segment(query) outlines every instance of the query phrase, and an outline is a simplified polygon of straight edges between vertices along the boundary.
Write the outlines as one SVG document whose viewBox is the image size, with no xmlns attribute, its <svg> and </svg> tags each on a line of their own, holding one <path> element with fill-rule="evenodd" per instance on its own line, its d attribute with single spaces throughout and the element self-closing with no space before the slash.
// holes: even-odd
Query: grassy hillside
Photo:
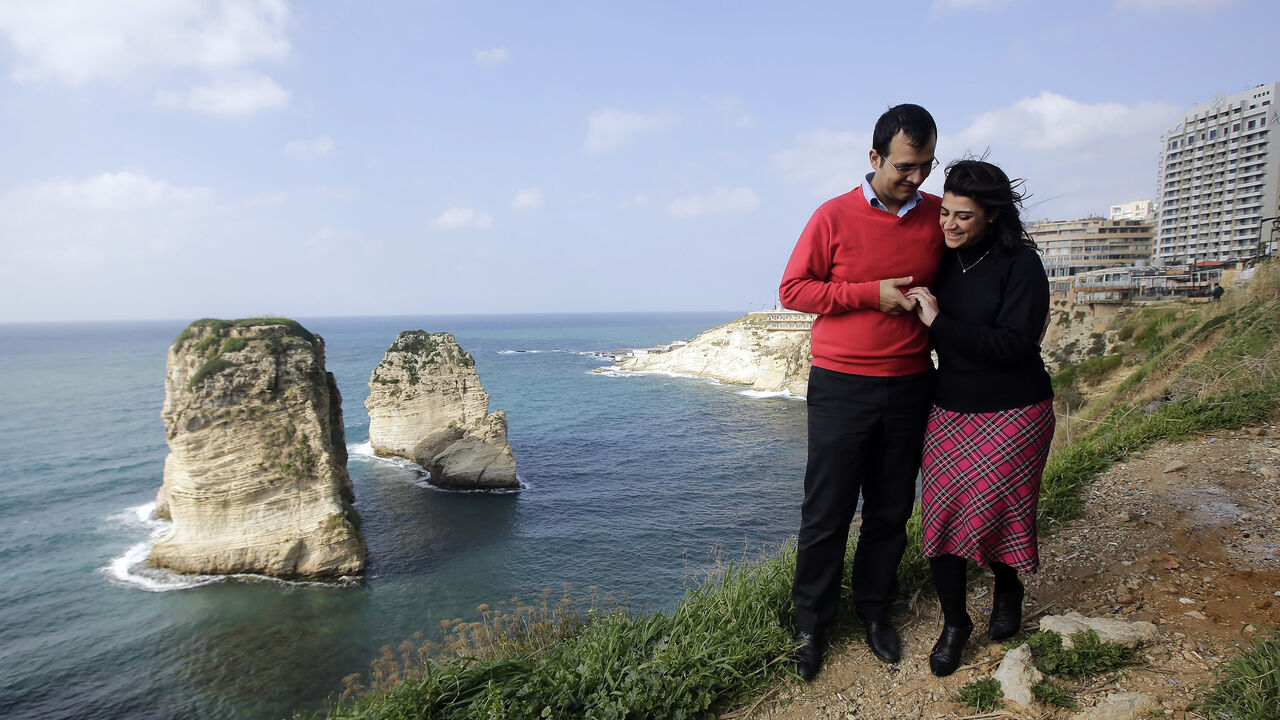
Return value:
<svg viewBox="0 0 1280 720">
<path fill-rule="evenodd" d="M 330 718 L 712 718 L 736 708 L 744 709 L 792 671 L 787 656 L 791 632 L 790 583 L 794 565 L 794 547 L 785 547 L 753 562 L 728 563 L 669 612 L 635 613 L 594 596 L 581 603 L 566 595 L 553 603 L 549 593 L 535 604 L 479 608 L 480 621 L 450 623 L 442 646 L 403 643 L 398 653 L 388 648 L 367 677 L 349 679 L 348 693 L 330 708 Z M 1119 314 L 1112 328 L 1118 341 L 1109 352 L 1060 369 L 1054 378 L 1058 394 L 1059 440 L 1045 473 L 1040 510 L 1044 530 L 1079 514 L 1082 488 L 1105 467 L 1158 440 L 1182 438 L 1197 432 L 1260 423 L 1274 416 L 1280 394 L 1280 271 L 1265 265 L 1247 288 L 1229 292 L 1223 303 L 1153 305 Z M 901 570 L 902 595 L 908 596 L 927 582 L 926 560 L 909 549 Z M 849 632 L 859 624 L 848 615 L 837 620 L 835 633 Z M 911 523 L 912 547 L 919 547 L 919 511 Z"/>
</svg>

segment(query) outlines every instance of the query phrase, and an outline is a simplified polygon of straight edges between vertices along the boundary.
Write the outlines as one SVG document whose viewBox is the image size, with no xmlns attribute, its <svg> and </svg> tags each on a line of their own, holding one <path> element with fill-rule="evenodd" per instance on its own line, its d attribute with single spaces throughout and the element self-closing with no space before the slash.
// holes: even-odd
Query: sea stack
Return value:
<svg viewBox="0 0 1280 720">
<path fill-rule="evenodd" d="M 369 437 L 374 452 L 411 459 L 429 472 L 432 485 L 449 489 L 518 489 L 515 460 L 507 439 L 506 412 L 488 413 L 489 397 L 481 385 L 472 356 L 460 347 L 450 333 L 415 330 L 400 333 L 370 377 L 370 392 L 365 403 L 370 416 Z"/>
<path fill-rule="evenodd" d="M 186 573 L 207 574 L 255 573 L 283 578 L 332 578 L 361 572 L 367 556 L 349 476 L 340 395 L 333 376 L 325 370 L 324 341 L 290 319 L 255 318 L 235 321 L 200 319 L 183 331 L 169 349 L 163 417 L 169 449 L 155 515 L 173 521 L 173 528 L 154 545 L 147 564 Z"/>
</svg>

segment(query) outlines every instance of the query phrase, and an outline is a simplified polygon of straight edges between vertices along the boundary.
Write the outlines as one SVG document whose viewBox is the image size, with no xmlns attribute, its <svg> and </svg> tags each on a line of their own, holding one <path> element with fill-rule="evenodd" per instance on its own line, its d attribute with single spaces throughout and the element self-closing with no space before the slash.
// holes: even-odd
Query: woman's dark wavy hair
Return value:
<svg viewBox="0 0 1280 720">
<path fill-rule="evenodd" d="M 1025 182 L 1020 179 L 1011 181 L 1005 173 L 995 165 L 980 159 L 960 159 L 947 164 L 943 191 L 974 200 L 982 208 L 988 217 L 995 216 L 988 232 L 996 233 L 997 243 L 1003 253 L 1010 253 L 1020 247 L 1037 249 L 1037 245 L 1024 228 L 1020 214 L 1021 205 L 1025 195 L 1018 191 Z"/>
</svg>

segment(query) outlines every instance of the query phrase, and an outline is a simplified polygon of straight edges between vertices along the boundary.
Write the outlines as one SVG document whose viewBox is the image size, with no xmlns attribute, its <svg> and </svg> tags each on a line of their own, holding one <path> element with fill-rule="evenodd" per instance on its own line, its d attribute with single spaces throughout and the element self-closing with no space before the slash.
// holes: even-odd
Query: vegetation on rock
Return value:
<svg viewBox="0 0 1280 720">
<path fill-rule="evenodd" d="M 204 360 L 187 381 L 188 389 L 197 387 L 207 379 L 237 365 L 234 361 L 223 356 L 241 351 L 250 346 L 251 341 L 260 342 L 265 350 L 273 355 L 279 356 L 293 343 L 301 340 L 314 348 L 318 338 L 296 321 L 287 318 L 269 317 L 260 317 L 235 320 L 203 319 L 193 322 L 179 334 L 172 346 L 174 352 L 184 352 L 187 342 L 200 337 L 191 351 Z M 283 336 L 273 335 L 251 338 L 240 335 L 232 335 L 233 331 L 267 326 L 284 328 Z"/>
</svg>

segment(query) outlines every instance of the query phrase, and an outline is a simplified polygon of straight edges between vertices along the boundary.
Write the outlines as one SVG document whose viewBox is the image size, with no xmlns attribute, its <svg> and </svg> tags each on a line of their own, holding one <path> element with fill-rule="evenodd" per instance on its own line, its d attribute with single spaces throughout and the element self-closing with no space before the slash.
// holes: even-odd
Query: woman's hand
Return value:
<svg viewBox="0 0 1280 720">
<path fill-rule="evenodd" d="M 904 294 L 915 301 L 917 315 L 923 324 L 930 328 L 939 311 L 937 300 L 926 287 L 919 286 L 911 288 Z"/>
</svg>

